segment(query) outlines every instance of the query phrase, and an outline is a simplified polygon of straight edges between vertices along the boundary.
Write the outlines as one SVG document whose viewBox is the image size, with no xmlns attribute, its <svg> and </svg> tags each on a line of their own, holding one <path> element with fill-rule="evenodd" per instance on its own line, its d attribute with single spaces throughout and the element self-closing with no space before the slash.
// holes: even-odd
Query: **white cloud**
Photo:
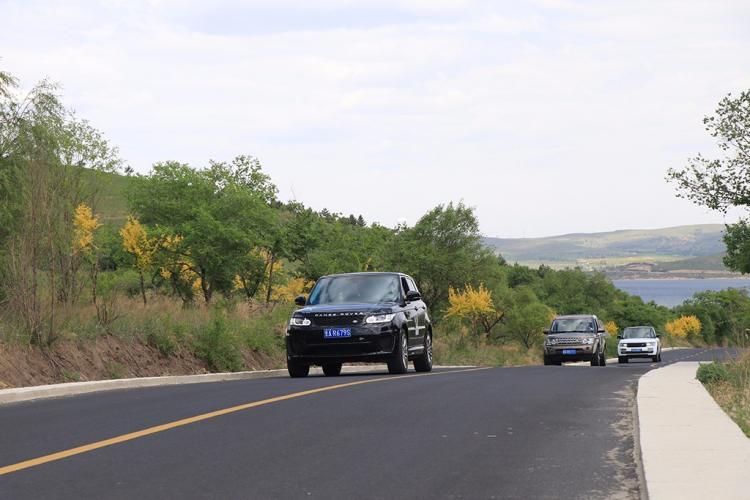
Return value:
<svg viewBox="0 0 750 500">
<path fill-rule="evenodd" d="M 713 148 L 700 123 L 725 93 L 750 86 L 747 21 L 750 9 L 744 2 L 534 2 L 530 4 L 446 1 L 285 3 L 257 2 L 186 3 L 170 1 L 142 2 L 0 2 L 0 64 L 29 84 L 45 75 L 63 83 L 66 101 L 106 133 L 136 170 L 145 172 L 153 162 L 172 158 L 198 165 L 244 153 L 257 155 L 278 184 L 283 197 L 295 197 L 314 207 L 359 214 L 392 226 L 403 216 L 412 221 L 438 203 L 461 199 L 477 207 L 484 233 L 495 235 L 531 235 L 635 227 L 647 227 L 722 220 L 674 196 L 673 189 L 662 180 L 667 167 L 681 165 L 686 157 Z"/>
</svg>

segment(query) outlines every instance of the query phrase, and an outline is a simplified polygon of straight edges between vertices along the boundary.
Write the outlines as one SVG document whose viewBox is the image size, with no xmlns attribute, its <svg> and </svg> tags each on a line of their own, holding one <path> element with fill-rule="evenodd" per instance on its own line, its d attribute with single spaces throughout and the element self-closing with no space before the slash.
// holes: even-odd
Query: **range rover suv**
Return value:
<svg viewBox="0 0 750 500">
<path fill-rule="evenodd" d="M 559 365 L 564 362 L 575 361 L 590 361 L 591 366 L 606 366 L 605 348 L 608 335 L 601 320 L 594 315 L 570 315 L 566 316 L 559 316 L 554 319 L 549 330 L 545 330 L 546 337 L 544 345 L 544 365 Z"/>
<path fill-rule="evenodd" d="M 291 377 L 307 377 L 311 365 L 320 365 L 326 377 L 340 375 L 343 362 L 386 362 L 390 373 L 399 374 L 407 372 L 409 360 L 413 362 L 416 371 L 424 372 L 432 370 L 432 325 L 427 308 L 413 279 L 403 273 L 349 273 L 321 277 L 314 286 L 308 298 L 300 296 L 295 301 L 301 308 L 294 312 L 287 329 L 286 344 L 288 371 Z"/>
<path fill-rule="evenodd" d="M 630 358 L 649 358 L 654 362 L 660 362 L 662 349 L 660 337 L 652 326 L 636 326 L 634 327 L 628 327 L 623 330 L 622 334 L 617 336 L 619 340 L 618 347 L 618 363 L 627 363 Z"/>
</svg>

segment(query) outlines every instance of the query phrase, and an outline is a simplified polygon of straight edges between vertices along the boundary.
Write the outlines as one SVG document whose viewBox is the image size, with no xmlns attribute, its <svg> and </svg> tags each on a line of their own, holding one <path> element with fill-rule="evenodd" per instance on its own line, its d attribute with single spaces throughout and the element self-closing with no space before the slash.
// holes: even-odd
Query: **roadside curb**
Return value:
<svg viewBox="0 0 750 500">
<path fill-rule="evenodd" d="M 266 370 L 174 376 L 145 377 L 122 379 L 64 383 L 4 389 L 0 390 L 0 404 L 20 402 L 48 398 L 60 397 L 105 391 L 202 383 L 257 379 L 287 376 L 287 369 Z M 363 366 L 343 366 L 342 374 L 387 372 L 387 365 L 383 364 Z M 474 366 L 460 366 L 435 366 L 436 369 L 470 368 Z M 323 370 L 318 367 L 313 367 L 309 373 L 313 375 L 321 375 Z"/>
<path fill-rule="evenodd" d="M 651 500 L 707 498 L 747 499 L 750 495 L 747 488 L 747 476 L 750 469 L 750 441 L 718 405 L 695 376 L 700 362 L 680 362 L 647 372 L 639 379 L 637 398 L 641 456 L 648 494 Z"/>
</svg>

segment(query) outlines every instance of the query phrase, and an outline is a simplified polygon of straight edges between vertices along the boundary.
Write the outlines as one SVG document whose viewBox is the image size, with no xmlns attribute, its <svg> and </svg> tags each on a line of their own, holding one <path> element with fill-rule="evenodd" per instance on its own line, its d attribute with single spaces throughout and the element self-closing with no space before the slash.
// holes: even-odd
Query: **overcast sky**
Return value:
<svg viewBox="0 0 750 500">
<path fill-rule="evenodd" d="M 155 161 L 177 160 L 197 166 L 247 153 L 258 157 L 279 188 L 281 199 L 296 199 L 314 208 L 356 214 L 391 227 L 404 218 L 410 225 L 436 204 L 461 200 L 476 208 L 485 235 L 518 237 L 725 221 L 722 217 L 674 197 L 674 188 L 663 180 L 667 167 L 681 167 L 688 156 L 715 150 L 700 121 L 726 93 L 750 89 L 750 2 L 743 0 L 506 1 L 419 0 L 307 1 L 117 1 L 89 2 L 0 0 L 0 68 L 19 77 L 26 87 L 45 76 L 62 83 L 65 102 L 104 133 L 137 172 L 146 173 Z"/>
</svg>

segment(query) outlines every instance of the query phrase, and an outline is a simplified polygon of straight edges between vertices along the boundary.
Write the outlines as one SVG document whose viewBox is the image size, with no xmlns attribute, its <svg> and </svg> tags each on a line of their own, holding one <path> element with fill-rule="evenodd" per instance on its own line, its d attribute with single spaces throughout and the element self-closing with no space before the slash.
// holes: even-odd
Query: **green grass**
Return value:
<svg viewBox="0 0 750 500">
<path fill-rule="evenodd" d="M 700 365 L 697 374 L 697 379 L 702 382 L 708 391 L 722 408 L 738 425 L 750 439 L 750 352 L 746 352 L 737 358 L 731 360 Z"/>
</svg>

